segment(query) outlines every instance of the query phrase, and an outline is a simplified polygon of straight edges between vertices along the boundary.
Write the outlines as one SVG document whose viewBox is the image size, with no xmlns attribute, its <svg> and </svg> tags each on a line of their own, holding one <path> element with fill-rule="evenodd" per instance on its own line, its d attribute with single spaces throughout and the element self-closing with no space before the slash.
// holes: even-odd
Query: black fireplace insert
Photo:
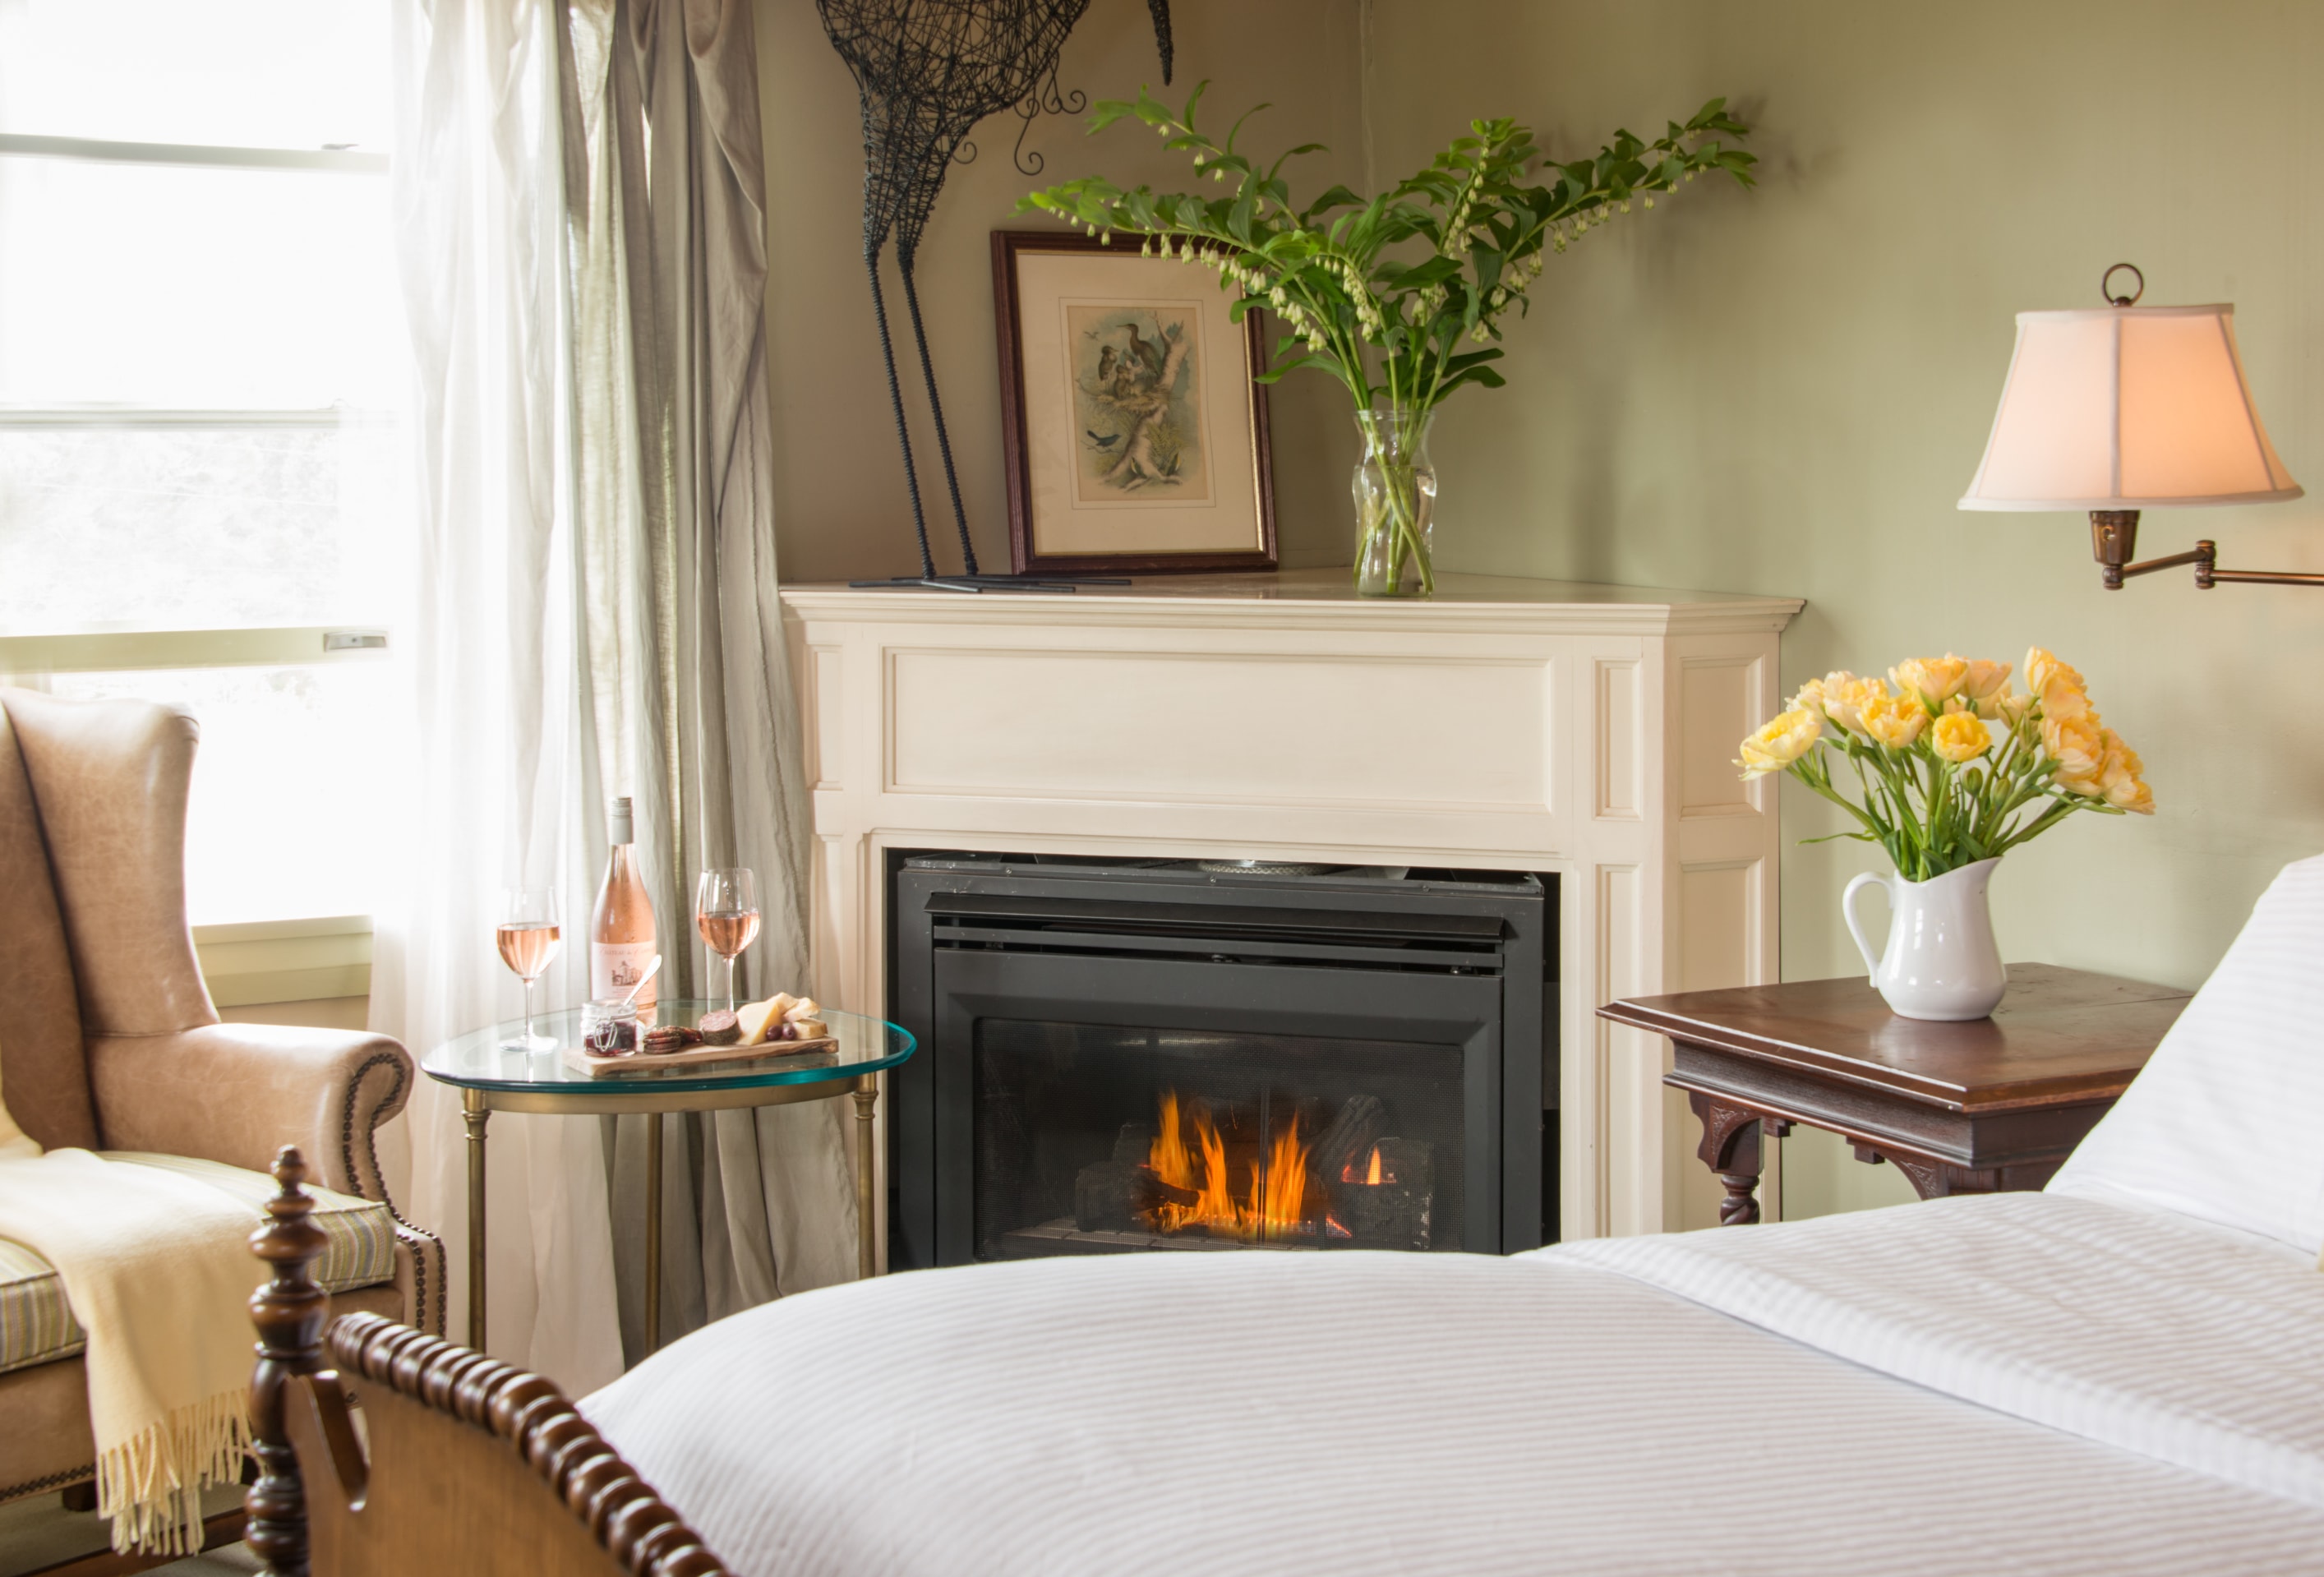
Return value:
<svg viewBox="0 0 2324 1577">
<path fill-rule="evenodd" d="M 921 1053 L 890 1076 L 890 1264 L 904 1268 L 1061 1254 L 1228 1250 L 1516 1252 L 1554 1234 L 1554 1132 L 1543 1096 L 1555 1090 L 1554 881 L 1526 873 L 1316 867 L 1218 868 L 1187 862 L 937 853 L 894 856 L 891 866 L 891 1015 L 920 1038 Z"/>
</svg>

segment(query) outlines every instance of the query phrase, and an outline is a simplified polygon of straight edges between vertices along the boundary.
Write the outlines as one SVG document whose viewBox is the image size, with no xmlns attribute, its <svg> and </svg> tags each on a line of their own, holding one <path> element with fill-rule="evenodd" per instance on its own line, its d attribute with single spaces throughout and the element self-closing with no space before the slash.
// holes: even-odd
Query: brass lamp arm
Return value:
<svg viewBox="0 0 2324 1577">
<path fill-rule="evenodd" d="M 2221 583 L 2324 586 L 2324 573 L 2227 570 L 2216 567 L 2216 542 L 2200 539 L 2193 549 L 2143 561 L 2132 562 L 2140 511 L 2090 511 L 2094 558 L 2101 567 L 2103 585 L 2109 590 L 2120 590 L 2127 578 L 2188 565 L 2194 567 L 2196 587 L 2208 590 Z"/>
</svg>

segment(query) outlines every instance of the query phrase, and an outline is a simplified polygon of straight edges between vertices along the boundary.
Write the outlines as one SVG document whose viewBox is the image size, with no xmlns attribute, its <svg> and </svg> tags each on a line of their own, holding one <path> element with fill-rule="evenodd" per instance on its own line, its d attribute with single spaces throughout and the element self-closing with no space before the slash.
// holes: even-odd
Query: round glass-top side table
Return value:
<svg viewBox="0 0 2324 1577">
<path fill-rule="evenodd" d="M 566 1064 L 562 1048 L 579 1045 L 581 1012 L 573 1010 L 534 1017 L 535 1031 L 554 1038 L 559 1049 L 534 1054 L 501 1043 L 515 1038 L 522 1028 L 517 1020 L 478 1029 L 445 1043 L 420 1060 L 427 1075 L 460 1089 L 466 1138 L 469 1346 L 486 1351 L 485 1245 L 485 1150 L 487 1119 L 493 1111 L 562 1115 L 656 1114 L 745 1108 L 853 1097 L 856 1111 L 859 1274 L 868 1278 L 875 1270 L 872 1154 L 878 1074 L 908 1059 L 917 1044 L 908 1030 L 883 1020 L 826 1009 L 822 1013 L 836 1044 L 822 1050 L 726 1066 L 655 1068 L 652 1056 L 637 1056 L 637 1071 L 595 1078 Z M 647 1125 L 645 1342 L 649 1352 L 659 1346 L 662 1123 Z M 717 1003 L 665 999 L 655 1010 L 655 1024 L 691 1024 Z"/>
</svg>

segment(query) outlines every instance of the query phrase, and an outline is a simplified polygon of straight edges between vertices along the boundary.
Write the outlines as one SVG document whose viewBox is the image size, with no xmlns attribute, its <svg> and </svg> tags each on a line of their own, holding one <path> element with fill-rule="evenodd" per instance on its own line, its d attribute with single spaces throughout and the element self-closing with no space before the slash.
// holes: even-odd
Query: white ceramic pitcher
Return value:
<svg viewBox="0 0 2324 1577">
<path fill-rule="evenodd" d="M 1987 885 L 1999 860 L 1997 856 L 1918 883 L 1896 876 L 1868 872 L 1857 876 L 1843 891 L 1842 907 L 1846 922 L 1869 968 L 1871 982 L 1896 1014 L 1911 1019 L 1948 1021 L 1971 1020 L 1987 1017 L 2006 993 L 2006 975 L 1992 930 Z M 1885 951 L 1877 956 L 1857 917 L 1856 900 L 1861 890 L 1877 884 L 1887 892 L 1892 914 Z"/>
</svg>

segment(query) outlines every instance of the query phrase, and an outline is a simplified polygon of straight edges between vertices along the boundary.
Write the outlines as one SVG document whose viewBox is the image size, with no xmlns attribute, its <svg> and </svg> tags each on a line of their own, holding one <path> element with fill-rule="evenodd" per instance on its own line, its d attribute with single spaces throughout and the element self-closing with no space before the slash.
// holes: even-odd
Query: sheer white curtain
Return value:
<svg viewBox="0 0 2324 1577">
<path fill-rule="evenodd" d="M 417 603 L 406 625 L 416 694 L 407 763 L 405 892 L 376 918 L 372 1021 L 420 1053 L 458 1032 L 511 1016 L 518 996 L 492 945 L 503 884 L 554 882 L 561 889 L 570 937 L 586 914 L 604 837 L 583 737 L 570 501 L 562 153 L 558 123 L 557 12 L 553 0 L 398 0 L 398 125 L 393 179 L 400 262 L 419 374 L 414 409 L 420 519 Z M 604 1166 L 596 1120 L 500 1115 L 490 1120 L 489 1321 L 493 1352 L 548 1374 L 578 1395 L 622 1370 Z M 448 1242 L 451 1332 L 466 1329 L 466 1157 L 456 1097 L 423 1077 L 407 1112 L 410 1210 Z M 571 1003 L 584 994 L 586 948 L 573 945 L 546 979 L 543 1000 Z"/>
</svg>

